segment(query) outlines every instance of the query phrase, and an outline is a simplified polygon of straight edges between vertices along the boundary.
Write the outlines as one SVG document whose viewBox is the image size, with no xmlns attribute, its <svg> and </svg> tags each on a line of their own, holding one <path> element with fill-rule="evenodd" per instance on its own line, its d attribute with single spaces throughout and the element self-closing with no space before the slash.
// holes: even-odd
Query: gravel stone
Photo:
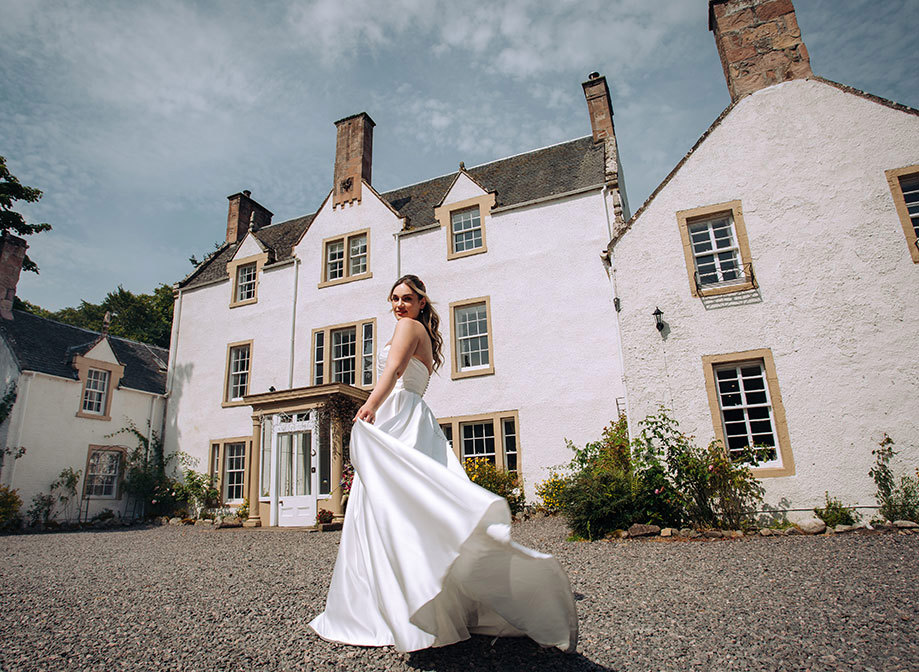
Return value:
<svg viewBox="0 0 919 672">
<path fill-rule="evenodd" d="M 827 526 L 821 519 L 814 517 L 800 521 L 797 525 L 799 529 L 806 534 L 811 535 L 823 533 L 827 530 Z"/>
<path fill-rule="evenodd" d="M 553 517 L 514 524 L 514 540 L 556 556 L 568 573 L 578 608 L 581 637 L 575 656 L 543 648 L 524 638 L 476 637 L 452 646 L 402 655 L 390 648 L 364 648 L 324 642 L 306 626 L 323 608 L 341 532 L 313 534 L 297 529 L 213 529 L 190 526 L 138 526 L 105 530 L 0 537 L 0 638 L 0 670 L 22 672 L 87 670 L 112 671 L 260 672 L 322 670 L 437 670 L 441 672 L 500 670 L 563 670 L 583 672 L 658 670 L 919 670 L 915 604 L 919 604 L 919 536 L 875 533 L 817 536 L 743 537 L 732 543 L 688 543 L 679 539 L 640 543 L 570 542 L 562 519 Z"/>
</svg>

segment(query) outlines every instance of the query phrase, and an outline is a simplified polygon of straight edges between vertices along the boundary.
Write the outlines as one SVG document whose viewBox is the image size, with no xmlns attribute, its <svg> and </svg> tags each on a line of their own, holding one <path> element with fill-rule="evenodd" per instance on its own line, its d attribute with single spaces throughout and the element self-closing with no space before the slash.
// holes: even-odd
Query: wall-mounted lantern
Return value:
<svg viewBox="0 0 919 672">
<path fill-rule="evenodd" d="M 658 306 L 652 314 L 655 320 L 655 324 L 658 331 L 663 331 L 664 325 L 662 318 L 663 313 Z"/>
</svg>

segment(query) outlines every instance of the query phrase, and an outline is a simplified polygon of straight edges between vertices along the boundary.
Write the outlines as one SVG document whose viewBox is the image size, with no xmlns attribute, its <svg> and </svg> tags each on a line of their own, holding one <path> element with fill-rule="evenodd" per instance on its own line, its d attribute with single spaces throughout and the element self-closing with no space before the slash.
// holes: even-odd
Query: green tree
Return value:
<svg viewBox="0 0 919 672">
<path fill-rule="evenodd" d="M 17 178 L 10 173 L 7 167 L 5 158 L 0 155 L 0 231 L 4 232 L 11 231 L 20 236 L 24 236 L 50 230 L 51 226 L 47 223 L 31 224 L 27 223 L 22 215 L 12 209 L 16 201 L 23 201 L 27 203 L 37 202 L 42 197 L 42 190 L 22 185 Z M 23 260 L 22 270 L 38 273 L 38 266 L 26 255 Z"/>
</svg>

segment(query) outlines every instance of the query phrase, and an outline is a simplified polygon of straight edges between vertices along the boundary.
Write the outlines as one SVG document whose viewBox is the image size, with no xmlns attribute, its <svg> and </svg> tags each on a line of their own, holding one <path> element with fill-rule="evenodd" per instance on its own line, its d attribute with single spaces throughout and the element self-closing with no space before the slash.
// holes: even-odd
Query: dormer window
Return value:
<svg viewBox="0 0 919 672">
<path fill-rule="evenodd" d="M 322 278 L 319 287 L 334 285 L 372 277 L 370 266 L 370 241 L 369 230 L 361 230 L 342 236 L 326 239 L 323 244 L 323 261 Z"/>
<path fill-rule="evenodd" d="M 87 373 L 87 378 L 84 390 L 82 406 L 83 412 L 95 415 L 104 415 L 107 408 L 107 404 L 109 376 L 109 371 L 90 368 Z"/>
<path fill-rule="evenodd" d="M 483 247 L 483 239 L 479 205 L 451 213 L 451 232 L 452 250 L 454 254 L 469 252 Z"/>
<path fill-rule="evenodd" d="M 252 300 L 256 297 L 257 264 L 253 263 L 242 265 L 237 268 L 236 281 L 236 302 L 240 302 Z"/>
<path fill-rule="evenodd" d="M 227 269 L 231 284 L 230 308 L 257 303 L 258 297 L 259 276 L 268 260 L 268 252 L 263 253 L 232 260 L 227 263 Z"/>
</svg>

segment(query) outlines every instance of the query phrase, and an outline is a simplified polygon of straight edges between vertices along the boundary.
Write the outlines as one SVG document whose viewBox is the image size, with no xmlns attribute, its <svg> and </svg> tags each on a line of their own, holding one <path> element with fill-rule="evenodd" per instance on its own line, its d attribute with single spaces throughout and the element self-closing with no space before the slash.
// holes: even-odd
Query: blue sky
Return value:
<svg viewBox="0 0 919 672">
<path fill-rule="evenodd" d="M 331 187 L 336 119 L 365 110 L 375 119 L 373 185 L 383 191 L 453 171 L 461 160 L 470 166 L 589 134 L 590 126 L 580 83 L 595 69 L 608 77 L 630 203 L 634 211 L 730 101 L 702 0 L 521 0 L 513 2 L 448 2 L 440 0 L 265 2 L 151 0 L 143 3 L 0 0 L 0 151 L 19 180 L 46 192 L 39 205 L 20 209 L 32 222 L 47 221 L 55 230 L 30 237 L 30 256 L 41 266 L 41 275 L 23 273 L 17 295 L 51 310 L 99 299 L 119 284 L 137 293 L 179 280 L 190 271 L 189 254 L 203 255 L 225 236 L 227 196 L 246 188 L 281 221 L 316 210 Z M 796 0 L 797 16 L 816 74 L 919 108 L 919 58 L 914 37 L 919 20 L 919 1 L 906 0 Z"/>
</svg>

